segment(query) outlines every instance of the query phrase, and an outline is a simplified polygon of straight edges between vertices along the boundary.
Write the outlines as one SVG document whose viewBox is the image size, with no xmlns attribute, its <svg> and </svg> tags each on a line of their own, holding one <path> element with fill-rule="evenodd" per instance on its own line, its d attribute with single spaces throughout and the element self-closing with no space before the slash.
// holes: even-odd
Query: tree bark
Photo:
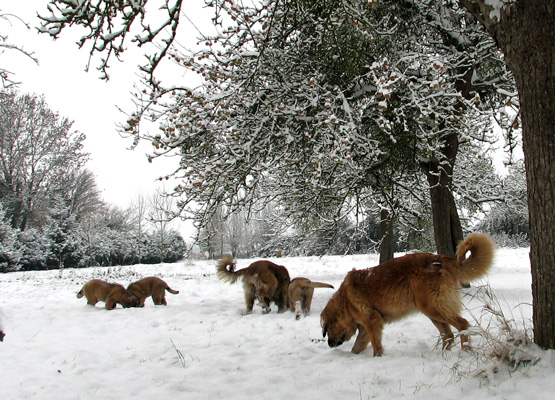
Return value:
<svg viewBox="0 0 555 400">
<path fill-rule="evenodd" d="M 394 258 L 394 247 L 393 224 L 393 219 L 390 212 L 386 209 L 382 208 L 380 212 L 380 236 L 381 240 L 380 245 L 380 255 L 379 262 L 380 264 Z"/>
<path fill-rule="evenodd" d="M 434 237 L 438 253 L 449 256 L 454 256 L 458 244 L 463 238 L 462 226 L 460 220 L 453 195 L 451 191 L 453 168 L 458 150 L 458 135 L 453 133 L 445 137 L 442 150 L 443 156 L 443 160 L 434 159 L 423 162 L 420 165 L 427 178 L 429 186 L 433 219 L 434 233 Z"/>
<path fill-rule="evenodd" d="M 550 0 L 518 1 L 506 4 L 498 13 L 482 0 L 461 0 L 462 4 L 483 24 L 504 54 L 507 65 L 514 75 L 519 95 L 528 193 L 530 232 L 530 253 L 532 284 L 534 340 L 541 347 L 555 349 L 555 134 L 555 69 L 554 64 L 555 23 L 554 16 L 555 2 Z"/>
</svg>

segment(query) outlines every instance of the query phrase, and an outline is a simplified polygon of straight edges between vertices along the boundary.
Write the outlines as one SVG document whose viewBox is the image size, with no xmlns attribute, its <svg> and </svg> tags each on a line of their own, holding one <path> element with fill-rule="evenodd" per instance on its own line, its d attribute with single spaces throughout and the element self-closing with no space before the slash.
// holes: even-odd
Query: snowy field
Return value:
<svg viewBox="0 0 555 400">
<path fill-rule="evenodd" d="M 230 285 L 217 280 L 214 261 L 186 261 L 179 264 L 0 274 L 0 316 L 6 336 L 0 347 L 0 398 L 4 400 L 35 399 L 223 399 L 230 400 L 258 399 L 342 399 L 352 400 L 409 398 L 414 399 L 552 399 L 555 392 L 555 352 L 526 348 L 531 357 L 542 357 L 535 365 L 525 363 L 515 370 L 504 363 L 493 361 L 477 364 L 489 351 L 483 335 L 472 335 L 473 352 L 464 352 L 458 347 L 444 354 L 438 346 L 438 333 L 432 323 L 419 314 L 384 327 L 384 357 L 373 359 L 371 347 L 360 355 L 350 354 L 354 339 L 332 350 L 322 338 L 319 315 L 334 289 L 315 289 L 311 315 L 296 322 L 292 312 L 263 314 L 259 306 L 252 315 L 242 316 L 244 304 L 241 284 Z M 494 319 L 482 313 L 483 303 L 479 298 L 485 287 L 490 287 L 512 327 L 522 331 L 531 327 L 531 283 L 528 249 L 499 249 L 494 267 L 487 278 L 463 290 L 464 315 L 474 325 L 479 324 L 495 337 L 500 331 Z M 126 285 L 150 274 L 162 277 L 171 287 L 180 291 L 178 295 L 167 294 L 168 307 L 154 306 L 149 298 L 144 309 L 104 310 L 102 302 L 93 307 L 75 296 L 83 283 L 95 277 Z M 377 263 L 376 255 L 283 258 L 274 261 L 287 267 L 292 277 L 301 276 L 333 284 L 337 288 L 350 268 L 369 268 Z M 238 260 L 238 268 L 246 267 L 252 260 Z"/>
</svg>

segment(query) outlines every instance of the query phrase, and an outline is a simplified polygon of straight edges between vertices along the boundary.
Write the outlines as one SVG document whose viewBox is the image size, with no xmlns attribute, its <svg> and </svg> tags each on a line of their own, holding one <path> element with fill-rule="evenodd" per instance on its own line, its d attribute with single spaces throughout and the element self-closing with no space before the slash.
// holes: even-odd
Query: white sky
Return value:
<svg viewBox="0 0 555 400">
<path fill-rule="evenodd" d="M 178 165 L 178 158 L 158 158 L 149 164 L 146 155 L 151 149 L 146 142 L 134 151 L 129 150 L 132 140 L 123 138 L 116 132 L 116 124 L 125 121 L 125 115 L 118 110 L 116 105 L 127 111 L 132 110 L 131 93 L 134 82 L 138 82 L 137 65 L 142 59 L 143 51 L 129 42 L 122 63 L 112 60 L 110 71 L 110 82 L 99 80 L 100 73 L 96 69 L 100 59 L 93 59 L 88 74 L 85 70 L 88 59 L 88 47 L 79 50 L 76 43 L 80 33 L 74 29 L 67 29 L 56 42 L 45 34 L 38 34 L 36 28 L 39 24 L 37 14 L 47 14 L 47 0 L 0 0 L 0 14 L 14 14 L 31 25 L 28 31 L 21 22 L 14 18 L 9 21 L 0 20 L 0 34 L 8 36 L 8 43 L 20 46 L 38 58 L 39 66 L 18 51 L 6 51 L 0 54 L 0 65 L 15 73 L 15 79 L 21 83 L 19 91 L 44 96 L 51 109 L 74 122 L 73 128 L 86 134 L 85 151 L 91 153 L 91 160 L 86 167 L 94 172 L 105 201 L 123 208 L 127 207 L 131 199 L 141 193 L 147 195 L 154 192 L 160 185 L 158 178 L 172 172 Z M 186 14 L 198 25 L 208 25 L 211 14 L 199 7 L 204 2 L 197 0 L 188 0 Z M 179 43 L 193 47 L 196 43 L 197 33 L 186 18 L 182 18 L 180 25 L 183 33 Z M 192 75 L 180 77 L 188 85 L 193 86 L 193 82 L 186 81 L 196 78 Z M 172 184 L 166 183 L 165 187 L 170 188 Z"/>
</svg>

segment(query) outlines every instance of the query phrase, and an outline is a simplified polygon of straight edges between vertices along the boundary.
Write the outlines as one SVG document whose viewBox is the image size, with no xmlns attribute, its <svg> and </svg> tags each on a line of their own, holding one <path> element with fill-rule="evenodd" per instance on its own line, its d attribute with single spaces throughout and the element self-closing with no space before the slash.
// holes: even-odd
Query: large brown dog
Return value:
<svg viewBox="0 0 555 400">
<path fill-rule="evenodd" d="M 289 309 L 296 314 L 296 319 L 300 320 L 301 313 L 306 316 L 309 314 L 314 291 L 315 288 L 335 288 L 331 285 L 326 283 L 317 282 L 313 282 L 306 278 L 298 277 L 290 281 L 288 292 Z"/>
<path fill-rule="evenodd" d="M 125 308 L 138 306 L 138 298 L 129 292 L 120 284 L 110 283 L 98 279 L 94 279 L 85 283 L 82 288 L 77 294 L 77 298 L 82 298 L 84 295 L 87 299 L 87 304 L 94 306 L 99 301 L 105 302 L 105 308 L 111 310 L 115 308 L 118 303 Z"/>
<path fill-rule="evenodd" d="M 173 294 L 177 294 L 180 292 L 170 288 L 165 281 L 157 277 L 148 277 L 132 283 L 128 286 L 127 290 L 138 298 L 138 307 L 144 307 L 145 300 L 151 295 L 155 305 L 167 305 L 165 297 L 165 290 Z"/>
<path fill-rule="evenodd" d="M 429 317 L 441 334 L 444 349 L 450 349 L 454 341 L 454 336 L 449 325 L 453 326 L 461 333 L 469 327 L 468 321 L 460 316 L 461 302 L 458 290 L 461 281 L 466 282 L 476 279 L 485 274 L 492 264 L 495 245 L 489 236 L 481 234 L 472 234 L 458 245 L 456 258 L 426 253 L 411 254 L 385 262 L 373 268 L 350 271 L 338 290 L 331 298 L 321 314 L 321 322 L 324 337 L 328 335 L 328 346 L 335 347 L 350 339 L 358 328 L 359 332 L 351 352 L 358 354 L 371 342 L 374 356 L 383 355 L 383 348 L 381 343 L 383 326 L 400 319 L 411 313 L 419 311 Z M 468 339 L 465 334 L 460 334 L 463 349 L 467 344 Z M 472 254 L 465 258 L 468 251 Z"/>
<path fill-rule="evenodd" d="M 290 277 L 286 267 L 278 265 L 266 260 L 255 261 L 246 268 L 235 271 L 236 264 L 230 256 L 221 259 L 217 264 L 217 274 L 218 278 L 233 284 L 239 279 L 243 280 L 246 308 L 246 313 L 251 313 L 252 311 L 255 298 L 258 299 L 265 313 L 270 312 L 270 302 L 274 302 L 278 308 L 278 312 L 284 312 L 287 308 L 287 292 L 290 281 Z"/>
</svg>

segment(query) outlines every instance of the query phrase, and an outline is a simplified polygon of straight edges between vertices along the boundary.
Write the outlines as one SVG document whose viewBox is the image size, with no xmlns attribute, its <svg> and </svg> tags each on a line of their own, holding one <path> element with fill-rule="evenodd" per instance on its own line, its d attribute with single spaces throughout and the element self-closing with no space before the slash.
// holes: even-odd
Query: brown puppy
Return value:
<svg viewBox="0 0 555 400">
<path fill-rule="evenodd" d="M 137 307 L 139 299 L 129 292 L 120 284 L 110 283 L 98 279 L 94 279 L 85 283 L 82 288 L 77 294 L 77 298 L 82 298 L 84 295 L 87 299 L 87 304 L 94 306 L 99 300 L 105 302 L 105 308 L 111 310 L 115 308 L 118 302 L 123 308 L 133 307 Z"/>
<path fill-rule="evenodd" d="M 152 295 L 152 299 L 155 305 L 167 305 L 165 297 L 165 290 L 173 294 L 177 294 L 180 292 L 170 288 L 165 281 L 157 277 L 147 277 L 130 284 L 127 289 L 131 293 L 136 296 L 139 302 L 138 307 L 144 307 L 145 299 Z"/>
<path fill-rule="evenodd" d="M 270 312 L 269 304 L 273 301 L 278 307 L 278 312 L 284 312 L 287 308 L 287 292 L 290 280 L 289 274 L 286 268 L 265 260 L 253 262 L 249 267 L 235 271 L 235 263 L 232 257 L 228 256 L 221 259 L 217 264 L 217 274 L 218 278 L 233 284 L 239 279 L 243 280 L 246 308 L 246 313 L 251 313 L 253 308 L 254 299 L 257 298 L 265 313 Z"/>
<path fill-rule="evenodd" d="M 331 285 L 326 283 L 317 282 L 313 282 L 306 278 L 298 277 L 290 281 L 288 292 L 289 309 L 296 314 L 296 320 L 300 320 L 301 313 L 306 316 L 309 314 L 314 290 L 314 288 L 335 288 Z"/>
<path fill-rule="evenodd" d="M 472 234 L 458 245 L 456 258 L 426 253 L 411 254 L 385 262 L 375 267 L 364 270 L 353 270 L 349 272 L 338 290 L 331 298 L 321 314 L 321 322 L 324 337 L 328 335 L 328 346 L 335 347 L 350 339 L 358 329 L 359 333 L 351 352 L 358 354 L 371 342 L 374 356 L 383 355 L 383 348 L 381 343 L 383 326 L 418 311 L 428 316 L 439 331 L 443 342 L 443 349 L 450 349 L 454 341 L 454 336 L 449 325 L 454 326 L 460 333 L 469 327 L 468 321 L 460 316 L 461 302 L 458 290 L 461 281 L 466 282 L 476 279 L 485 274 L 492 264 L 495 245 L 489 236 L 481 234 Z M 464 348 L 467 344 L 467 335 L 461 334 L 461 344 Z M 471 253 L 469 257 L 465 259 L 467 251 Z"/>
</svg>

